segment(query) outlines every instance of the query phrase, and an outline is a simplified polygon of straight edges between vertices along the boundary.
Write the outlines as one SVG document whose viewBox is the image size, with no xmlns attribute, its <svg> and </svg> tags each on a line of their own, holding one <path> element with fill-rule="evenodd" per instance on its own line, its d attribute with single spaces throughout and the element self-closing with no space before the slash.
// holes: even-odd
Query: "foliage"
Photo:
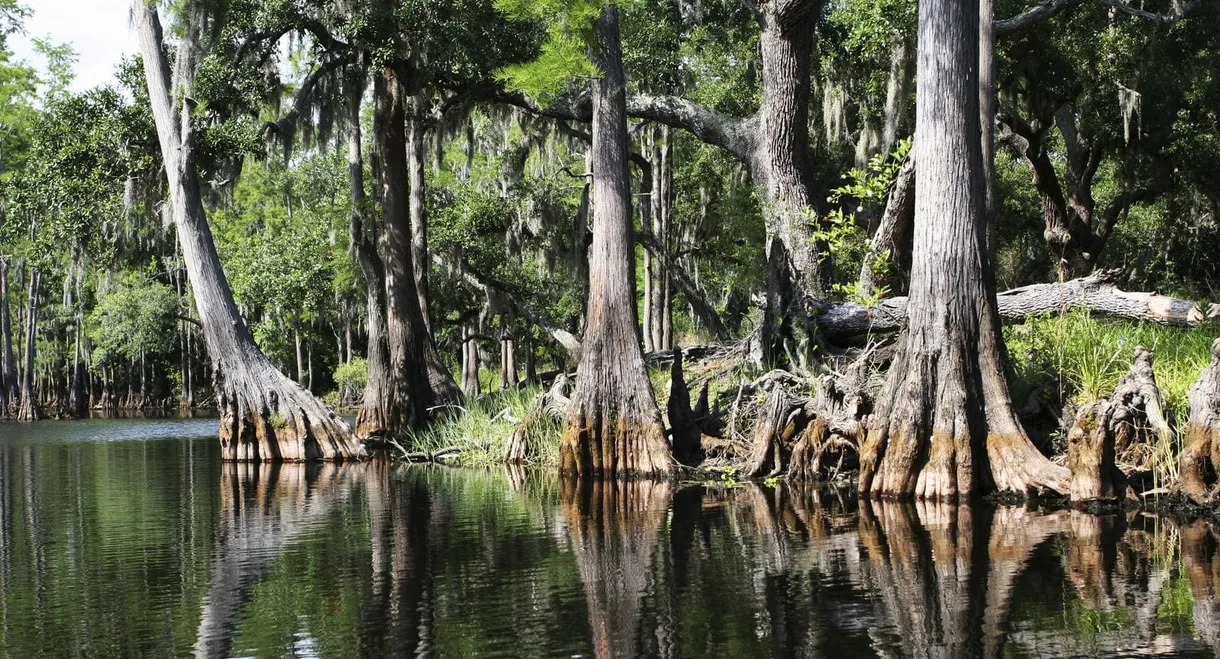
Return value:
<svg viewBox="0 0 1220 659">
<path fill-rule="evenodd" d="M 443 420 L 413 434 L 409 439 L 409 450 L 429 452 L 451 447 L 461 448 L 461 464 L 468 466 L 489 466 L 502 464 L 510 440 L 518 422 L 530 416 L 532 401 L 542 390 L 538 385 L 502 391 L 467 402 L 465 408 L 449 411 Z M 549 419 L 539 419 L 531 428 L 530 439 L 536 466 L 552 466 L 558 464 L 558 450 L 561 424 Z"/>
<path fill-rule="evenodd" d="M 154 358 L 175 348 L 177 339 L 175 324 L 179 315 L 179 299 L 176 292 L 168 286 L 133 273 L 124 278 L 115 289 L 100 296 L 97 306 L 89 314 L 86 331 L 93 344 L 93 361 L 97 366 L 118 364 L 121 360 L 134 361 L 145 357 Z"/>
</svg>

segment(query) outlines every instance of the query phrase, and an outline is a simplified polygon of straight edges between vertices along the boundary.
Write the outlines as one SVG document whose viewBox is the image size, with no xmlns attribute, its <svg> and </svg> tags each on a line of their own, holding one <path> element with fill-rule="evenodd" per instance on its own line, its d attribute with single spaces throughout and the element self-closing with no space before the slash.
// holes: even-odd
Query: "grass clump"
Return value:
<svg viewBox="0 0 1220 659">
<path fill-rule="evenodd" d="M 503 464 L 510 439 L 518 424 L 529 416 L 532 402 L 542 391 L 541 386 L 529 386 L 491 393 L 466 402 L 463 407 L 454 407 L 441 419 L 413 433 L 403 447 L 408 451 L 431 452 L 457 446 L 462 451 L 456 461 L 461 465 L 482 467 Z M 531 423 L 531 464 L 538 466 L 553 466 L 558 464 L 558 447 L 562 426 L 558 421 L 537 417 Z"/>
<path fill-rule="evenodd" d="M 1154 370 L 1168 415 L 1182 420 L 1187 411 L 1187 392 L 1209 360 L 1211 342 L 1217 334 L 1217 328 L 1205 326 L 1191 328 L 1171 327 L 1150 322 L 1138 322 L 1095 317 L 1084 311 L 1072 311 L 1061 315 L 1047 314 L 1030 318 L 1023 324 L 1005 326 L 1004 335 L 1010 359 L 1010 384 L 1014 399 L 1018 401 L 1057 374 L 1065 396 L 1081 404 L 1108 397 L 1131 366 L 1135 348 L 1141 344 L 1154 352 Z"/>
<path fill-rule="evenodd" d="M 1029 318 L 1025 323 L 1005 326 L 1004 336 L 1009 356 L 1009 383 L 1014 402 L 1019 409 L 1032 395 L 1041 395 L 1052 408 L 1069 410 L 1068 419 L 1082 406 L 1111 395 L 1132 364 L 1136 347 L 1141 345 L 1152 350 L 1154 371 L 1167 419 L 1177 436 L 1167 443 L 1155 438 L 1146 456 L 1136 462 L 1151 469 L 1158 484 L 1176 482 L 1177 462 L 1188 412 L 1188 390 L 1209 360 L 1211 342 L 1217 333 L 1217 327 L 1205 325 L 1193 328 L 1171 327 L 1151 322 L 1138 322 L 1092 316 L 1086 311 L 1072 311 L 1064 314 L 1047 314 Z M 1068 430 L 1058 425 L 1050 431 L 1061 441 Z"/>
</svg>

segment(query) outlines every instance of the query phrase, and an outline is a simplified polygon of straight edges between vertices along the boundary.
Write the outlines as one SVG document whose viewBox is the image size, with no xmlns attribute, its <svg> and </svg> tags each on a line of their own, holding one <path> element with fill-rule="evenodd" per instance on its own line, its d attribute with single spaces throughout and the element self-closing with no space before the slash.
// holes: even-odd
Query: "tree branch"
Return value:
<svg viewBox="0 0 1220 659">
<path fill-rule="evenodd" d="M 1086 0 L 1042 0 L 1040 3 L 1013 17 L 1006 19 L 1002 19 L 994 21 L 994 28 L 997 36 L 1002 36 L 1032 28 L 1074 6 L 1081 4 Z"/>
</svg>

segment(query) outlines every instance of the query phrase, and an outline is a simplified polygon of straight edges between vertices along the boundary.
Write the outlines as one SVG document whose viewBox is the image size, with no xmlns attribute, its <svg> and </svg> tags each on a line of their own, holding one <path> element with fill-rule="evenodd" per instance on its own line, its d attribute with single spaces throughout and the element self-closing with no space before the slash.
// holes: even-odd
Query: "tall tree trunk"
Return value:
<svg viewBox="0 0 1220 659">
<path fill-rule="evenodd" d="M 389 385 L 385 402 L 388 435 L 401 435 L 408 429 L 425 422 L 435 407 L 454 402 L 460 398 L 460 392 L 442 363 L 430 338 L 420 309 L 415 274 L 409 201 L 405 94 L 401 73 L 387 67 L 376 85 L 378 128 L 376 139 L 382 171 L 381 175 L 383 216 L 384 266 L 387 305 L 386 324 L 389 349 Z"/>
<path fill-rule="evenodd" d="M 928 0 L 919 5 L 916 135 L 917 190 L 910 302 L 894 361 L 877 402 L 874 419 L 861 453 L 860 491 L 867 494 L 949 499 L 971 495 L 993 483 L 997 490 L 1023 493 L 1038 488 L 1067 492 L 1068 471 L 1048 461 L 1029 441 L 1015 417 L 1001 367 L 999 323 L 991 262 L 987 252 L 982 153 L 979 119 L 979 0 Z"/>
<path fill-rule="evenodd" d="M 29 272 L 29 287 L 27 307 L 25 318 L 26 322 L 24 336 L 25 342 L 24 363 L 19 394 L 20 398 L 20 405 L 17 415 L 17 419 L 23 421 L 35 421 L 39 419 L 39 410 L 35 394 L 35 353 L 37 330 L 38 303 L 40 280 L 40 272 L 30 267 Z"/>
<path fill-rule="evenodd" d="M 355 432 L 357 437 L 364 438 L 383 436 L 388 433 L 391 413 L 389 357 L 389 346 L 386 325 L 387 302 L 384 268 L 373 237 L 377 233 L 367 219 L 368 201 L 365 191 L 362 148 L 361 107 L 367 72 L 361 69 L 354 72 L 347 81 L 348 113 L 346 127 L 349 194 L 351 205 L 349 231 L 350 243 L 365 280 L 367 299 L 367 374 L 361 407 L 357 415 Z"/>
<path fill-rule="evenodd" d="M 295 355 L 296 383 L 301 387 L 305 387 L 305 371 L 303 359 L 302 344 L 302 340 L 299 325 L 299 320 L 294 318 L 292 327 L 294 339 Z"/>
<path fill-rule="evenodd" d="M 169 187 L 172 212 L 212 366 L 217 402 L 220 412 L 220 438 L 224 460 L 279 461 L 355 458 L 363 453 L 345 422 L 277 370 L 258 348 L 237 309 L 214 244 L 205 213 L 194 159 L 189 106 L 176 107 L 177 100 L 189 93 L 190 49 L 195 46 L 190 35 L 181 39 L 176 63 L 183 72 L 182 89 L 173 90 L 157 7 L 142 0 L 132 0 L 132 13 L 138 34 L 150 100 Z"/>
<path fill-rule="evenodd" d="M 3 352 L 0 361 L 0 417 L 8 416 L 19 399 L 16 361 L 13 347 L 12 330 L 12 320 L 9 309 L 8 278 L 8 266 L 7 257 L 0 257 L 0 348 Z"/>
<path fill-rule="evenodd" d="M 479 377 L 479 355 L 478 342 L 474 335 L 476 333 L 474 327 L 465 328 L 466 335 L 463 340 L 462 346 L 463 356 L 462 365 L 463 371 L 461 387 L 464 395 L 468 398 L 477 397 L 481 392 L 481 385 Z"/>
<path fill-rule="evenodd" d="M 651 390 L 637 336 L 632 225 L 625 98 L 626 79 L 623 69 L 617 5 L 607 4 L 595 23 L 596 57 L 602 76 L 593 81 L 592 171 L 593 175 L 593 242 L 590 248 L 588 318 L 576 386 L 560 447 L 560 473 L 583 475 L 662 475 L 671 473 L 675 467 L 664 433 L 660 411 Z"/>
<path fill-rule="evenodd" d="M 766 254 L 768 269 L 767 302 L 761 339 L 768 358 L 778 362 L 788 357 L 805 364 L 817 345 L 812 310 L 829 287 L 831 269 L 821 261 L 827 247 L 814 237 L 813 224 L 825 213 L 825 201 L 814 193 L 812 168 L 809 158 L 808 110 L 810 95 L 811 60 L 814 31 L 823 4 L 821 0 L 787 0 L 760 4 L 763 99 L 761 111 L 761 148 L 755 155 L 751 168 L 756 184 L 765 190 Z"/>
<path fill-rule="evenodd" d="M 431 338 L 432 332 L 430 310 L 428 277 L 430 265 L 426 205 L 425 161 L 427 149 L 424 126 L 424 115 L 427 103 L 427 93 L 418 89 L 410 98 L 407 115 L 407 167 L 410 192 L 409 210 L 411 225 L 411 239 L 412 261 L 418 301 L 424 324 Z"/>
</svg>

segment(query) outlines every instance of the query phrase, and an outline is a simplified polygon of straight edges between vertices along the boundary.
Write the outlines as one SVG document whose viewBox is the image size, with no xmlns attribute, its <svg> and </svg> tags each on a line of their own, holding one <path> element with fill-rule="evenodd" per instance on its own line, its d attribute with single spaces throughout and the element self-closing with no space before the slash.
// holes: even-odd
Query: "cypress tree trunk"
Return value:
<svg viewBox="0 0 1220 659">
<path fill-rule="evenodd" d="M 750 167 L 756 184 L 764 190 L 768 274 L 767 303 L 761 339 L 767 356 L 774 361 L 789 356 L 799 363 L 807 362 L 816 342 L 812 310 L 830 285 L 829 268 L 824 268 L 819 255 L 825 254 L 826 246 L 814 238 L 813 223 L 825 212 L 825 202 L 815 194 L 809 152 L 808 113 L 813 35 L 823 3 L 819 0 L 787 0 L 760 4 L 763 101 L 760 115 L 762 144 Z"/>
<path fill-rule="evenodd" d="M 418 301 L 424 325 L 431 338 L 432 326 L 430 311 L 428 278 L 430 262 L 427 233 L 425 168 L 426 144 L 424 125 L 424 114 L 426 110 L 427 94 L 420 89 L 411 96 L 407 118 L 407 164 L 410 193 L 409 210 L 411 225 L 411 239 L 412 261 Z"/>
<path fill-rule="evenodd" d="M 388 435 L 400 435 L 410 428 L 425 422 L 435 407 L 455 402 L 460 398 L 460 391 L 443 365 L 429 335 L 420 309 L 415 274 L 409 201 L 405 93 L 400 72 L 386 68 L 376 87 L 378 121 L 377 144 L 382 171 L 382 186 L 384 265 L 386 296 L 386 325 L 389 350 L 387 395 L 384 401 Z"/>
<path fill-rule="evenodd" d="M 928 0 L 919 6 L 916 142 L 917 190 L 911 290 L 906 326 L 900 335 L 897 353 L 877 402 L 873 423 L 861 452 L 860 492 L 868 494 L 944 499 L 968 496 L 993 484 L 997 490 L 1022 493 L 1041 488 L 1067 493 L 1068 471 L 1050 462 L 1029 442 L 1014 414 L 1001 367 L 999 322 L 992 269 L 986 246 L 983 151 L 979 136 L 979 0 Z"/>
<path fill-rule="evenodd" d="M 182 80 L 183 90 L 172 90 L 162 31 L 156 7 L 142 0 L 132 0 L 132 12 L 138 35 L 150 99 L 169 187 L 172 212 L 212 366 L 214 387 L 220 414 L 220 438 L 224 460 L 261 461 L 338 460 L 364 454 L 347 425 L 320 402 L 278 371 L 256 345 L 237 309 L 214 245 L 206 217 L 194 157 L 189 108 L 175 101 L 189 91 L 189 79 Z M 178 68 L 190 76 L 189 51 L 196 45 L 190 35 L 179 41 Z"/>
<path fill-rule="evenodd" d="M 29 288 L 26 314 L 24 363 L 19 394 L 20 405 L 16 418 L 21 421 L 35 421 L 39 419 L 39 410 L 35 394 L 35 351 L 37 331 L 37 322 L 38 310 L 37 305 L 40 281 L 40 272 L 31 268 L 29 276 Z"/>
<path fill-rule="evenodd" d="M 463 363 L 462 392 L 468 398 L 479 396 L 481 385 L 479 378 L 479 355 L 478 344 L 473 327 L 468 327 L 462 346 L 463 354 Z"/>
<path fill-rule="evenodd" d="M 1180 487 L 1183 494 L 1199 505 L 1206 505 L 1214 502 L 1216 495 L 1216 474 L 1220 472 L 1220 338 L 1212 343 L 1210 362 L 1189 390 L 1189 417 L 1187 425 L 1185 445 L 1179 457 Z"/>
<path fill-rule="evenodd" d="M 8 294 L 8 264 L 6 258 L 0 256 L 0 342 L 0 349 L 3 353 L 0 363 L 0 418 L 9 414 L 19 397 L 17 386 L 17 372 L 15 355 L 13 350 L 12 329 L 12 321 L 9 309 Z"/>
<path fill-rule="evenodd" d="M 357 437 L 364 438 L 386 435 L 389 428 L 389 348 L 386 326 L 386 291 L 384 269 L 373 238 L 374 228 L 365 220 L 368 201 L 365 193 L 360 116 L 361 102 L 365 85 L 365 72 L 359 69 L 348 80 L 347 154 L 351 208 L 349 235 L 351 245 L 365 280 L 367 297 L 368 330 L 367 365 L 368 370 L 361 407 L 357 415 L 355 432 Z"/>
<path fill-rule="evenodd" d="M 659 410 L 650 386 L 637 336 L 633 233 L 628 169 L 625 88 L 617 6 L 608 3 L 594 24 L 601 77 L 593 81 L 592 171 L 593 175 L 593 240 L 589 256 L 588 317 L 576 387 L 560 447 L 559 472 L 580 475 L 668 475 L 674 469 Z"/>
</svg>

